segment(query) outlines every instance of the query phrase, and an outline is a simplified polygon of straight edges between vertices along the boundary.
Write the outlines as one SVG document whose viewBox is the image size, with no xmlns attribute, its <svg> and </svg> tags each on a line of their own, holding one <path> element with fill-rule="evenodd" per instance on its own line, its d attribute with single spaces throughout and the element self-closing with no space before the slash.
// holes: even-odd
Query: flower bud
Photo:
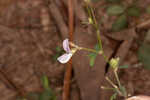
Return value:
<svg viewBox="0 0 150 100">
<path fill-rule="evenodd" d="M 116 69 L 118 67 L 119 63 L 119 58 L 118 57 L 116 58 L 112 58 L 109 62 L 110 66 L 114 69 Z"/>
</svg>

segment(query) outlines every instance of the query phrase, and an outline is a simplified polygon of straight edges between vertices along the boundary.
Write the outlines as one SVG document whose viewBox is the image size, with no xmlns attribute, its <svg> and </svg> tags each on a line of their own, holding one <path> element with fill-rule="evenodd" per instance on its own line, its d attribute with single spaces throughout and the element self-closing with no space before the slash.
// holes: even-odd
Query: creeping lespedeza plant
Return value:
<svg viewBox="0 0 150 100">
<path fill-rule="evenodd" d="M 115 91 L 115 93 L 111 98 L 111 100 L 115 99 L 115 98 L 117 95 L 122 96 L 126 99 L 127 97 L 127 93 L 125 89 L 121 84 L 119 79 L 117 71 L 118 71 L 119 65 L 119 60 L 118 56 L 117 58 L 112 58 L 109 60 L 107 56 L 105 56 L 102 45 L 102 41 L 101 40 L 99 27 L 96 20 L 93 9 L 89 4 L 90 2 L 90 0 L 85 0 L 86 8 L 88 12 L 89 17 L 88 20 L 89 22 L 86 24 L 90 24 L 95 28 L 98 42 L 99 48 L 98 50 L 87 48 L 81 47 L 71 42 L 70 43 L 68 39 L 65 39 L 63 42 L 63 48 L 65 52 L 66 53 L 56 59 L 61 63 L 63 63 L 63 64 L 68 62 L 78 49 L 79 50 L 83 50 L 88 51 L 92 53 L 96 53 L 95 54 L 103 56 L 105 61 L 110 65 L 113 70 L 118 85 L 116 85 L 108 78 L 110 77 L 106 77 L 106 80 L 111 84 L 113 88 L 111 89 Z M 107 89 L 109 88 L 103 86 L 100 88 Z M 71 45 L 71 49 L 70 47 Z"/>
</svg>

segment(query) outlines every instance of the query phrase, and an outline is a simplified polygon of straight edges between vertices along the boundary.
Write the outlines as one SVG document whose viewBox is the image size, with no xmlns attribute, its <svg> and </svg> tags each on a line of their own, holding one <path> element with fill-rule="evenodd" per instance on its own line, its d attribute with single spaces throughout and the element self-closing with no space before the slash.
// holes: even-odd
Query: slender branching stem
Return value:
<svg viewBox="0 0 150 100">
<path fill-rule="evenodd" d="M 93 49 L 86 48 L 80 47 L 81 50 L 85 50 L 91 52 L 97 53 L 103 56 L 105 61 L 108 63 L 110 62 L 108 58 L 104 53 L 102 45 L 102 42 L 100 34 L 99 26 L 96 19 L 93 8 L 91 7 L 89 3 L 91 2 L 89 0 L 85 0 L 85 2 L 87 10 L 89 17 L 89 24 L 91 24 L 96 30 L 97 39 L 100 47 L 100 51 L 99 52 Z M 107 76 L 106 79 L 114 88 L 115 88 L 119 95 L 124 96 L 126 99 L 126 97 L 122 91 L 120 90 L 121 88 L 121 84 L 118 76 L 117 69 L 119 68 L 115 68 L 114 71 L 115 77 L 119 86 L 115 85 Z"/>
<path fill-rule="evenodd" d="M 113 83 L 107 76 L 106 79 L 114 88 L 115 88 L 119 95 L 123 96 L 121 91 L 119 90 L 118 86 Z"/>
<path fill-rule="evenodd" d="M 114 70 L 114 72 L 117 82 L 120 88 L 121 86 L 121 85 L 118 75 L 117 70 L 118 69 Z"/>
</svg>

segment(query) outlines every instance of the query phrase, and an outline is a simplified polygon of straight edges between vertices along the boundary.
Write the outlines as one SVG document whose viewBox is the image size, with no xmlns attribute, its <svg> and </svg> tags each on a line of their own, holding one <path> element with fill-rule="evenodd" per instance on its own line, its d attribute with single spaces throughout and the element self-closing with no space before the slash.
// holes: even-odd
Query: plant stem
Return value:
<svg viewBox="0 0 150 100">
<path fill-rule="evenodd" d="M 99 27 L 95 16 L 93 8 L 89 6 L 89 5 L 86 1 L 86 7 L 90 18 L 92 19 L 93 23 L 92 22 L 93 27 L 95 27 L 98 41 L 100 48 L 102 53 L 101 54 L 104 58 L 107 63 L 109 61 L 107 57 L 105 56 L 102 45 L 102 40 L 101 39 Z"/>
<path fill-rule="evenodd" d="M 62 96 L 62 100 L 70 100 L 69 95 L 70 97 L 70 89 L 71 85 L 70 87 L 72 75 L 72 59 L 67 63 L 67 67 L 65 72 L 64 81 L 63 91 Z M 73 10 L 74 12 L 73 7 L 73 0 L 68 0 L 68 13 L 69 19 L 68 23 L 69 27 L 69 40 L 72 41 L 73 41 L 73 37 L 74 27 L 74 14 Z"/>
<path fill-rule="evenodd" d="M 89 1 L 87 0 L 86 0 L 85 4 L 86 2 L 86 6 L 90 20 L 89 22 L 92 26 L 93 24 L 93 26 L 96 30 L 96 33 L 99 45 L 101 50 L 99 52 L 93 49 L 85 48 L 80 48 L 87 51 L 88 51 L 97 53 L 103 56 L 105 61 L 108 63 L 109 63 L 109 58 L 108 60 L 107 56 L 105 56 L 102 45 L 102 42 L 100 34 L 99 26 L 96 19 L 93 8 L 89 5 Z M 107 76 L 106 79 L 117 91 L 119 95 L 120 93 L 120 95 L 125 97 L 126 99 L 127 96 L 123 94 L 125 93 L 122 93 L 121 89 L 120 91 L 121 85 L 118 75 L 117 70 L 118 69 L 114 69 L 114 71 L 115 77 L 119 86 L 119 87 L 112 82 Z"/>
<path fill-rule="evenodd" d="M 92 19 L 93 23 L 92 22 L 93 27 L 95 27 L 98 41 L 100 46 L 101 50 L 103 50 L 102 45 L 102 43 L 100 35 L 99 27 L 95 16 L 94 11 L 92 7 L 90 7 L 88 3 L 86 3 L 86 7 L 90 18 Z"/>
<path fill-rule="evenodd" d="M 88 48 L 80 47 L 81 50 L 83 50 L 95 53 L 99 54 L 99 52 L 93 49 Z"/>
<path fill-rule="evenodd" d="M 117 70 L 114 70 L 114 73 L 119 86 L 120 88 L 121 86 L 121 85 L 118 75 Z"/>
<path fill-rule="evenodd" d="M 117 90 L 118 94 L 122 96 L 122 92 L 119 90 L 118 86 L 113 83 L 107 76 L 106 79 L 116 90 Z"/>
<path fill-rule="evenodd" d="M 101 89 L 110 90 L 114 90 L 114 88 L 110 88 L 102 86 Z"/>
<path fill-rule="evenodd" d="M 93 49 L 81 47 L 78 47 L 82 50 L 83 50 L 91 52 L 96 53 L 103 56 L 105 61 L 108 62 L 109 62 L 108 57 L 107 59 L 107 55 L 106 57 L 104 53 L 102 50 L 98 51 L 97 51 Z"/>
</svg>

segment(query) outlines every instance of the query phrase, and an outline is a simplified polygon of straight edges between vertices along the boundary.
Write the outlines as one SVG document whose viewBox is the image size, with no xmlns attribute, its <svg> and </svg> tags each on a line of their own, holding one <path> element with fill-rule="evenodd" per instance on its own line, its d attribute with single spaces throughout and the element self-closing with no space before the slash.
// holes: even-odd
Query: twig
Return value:
<svg viewBox="0 0 150 100">
<path fill-rule="evenodd" d="M 148 21 L 144 21 L 143 23 L 139 24 L 135 27 L 140 28 L 148 27 L 149 26 L 150 28 L 150 20 L 146 20 Z"/>
<path fill-rule="evenodd" d="M 49 6 L 49 9 L 51 14 L 53 18 L 56 22 L 56 26 L 57 25 L 59 30 L 60 30 L 61 35 L 63 39 L 67 38 L 68 34 L 67 36 L 68 30 L 67 25 L 65 23 L 60 11 L 59 10 L 54 2 L 51 2 Z"/>
<path fill-rule="evenodd" d="M 63 100 L 69 100 L 69 97 L 70 93 L 69 95 L 70 90 L 71 76 L 72 78 L 71 74 L 72 76 L 72 61 L 71 59 L 67 65 L 67 68 L 65 73 L 64 84 L 63 91 L 64 89 L 63 94 Z M 74 20 L 73 5 L 73 0 L 68 0 L 68 7 L 69 21 L 69 39 L 72 43 L 73 39 L 74 25 Z"/>
</svg>

